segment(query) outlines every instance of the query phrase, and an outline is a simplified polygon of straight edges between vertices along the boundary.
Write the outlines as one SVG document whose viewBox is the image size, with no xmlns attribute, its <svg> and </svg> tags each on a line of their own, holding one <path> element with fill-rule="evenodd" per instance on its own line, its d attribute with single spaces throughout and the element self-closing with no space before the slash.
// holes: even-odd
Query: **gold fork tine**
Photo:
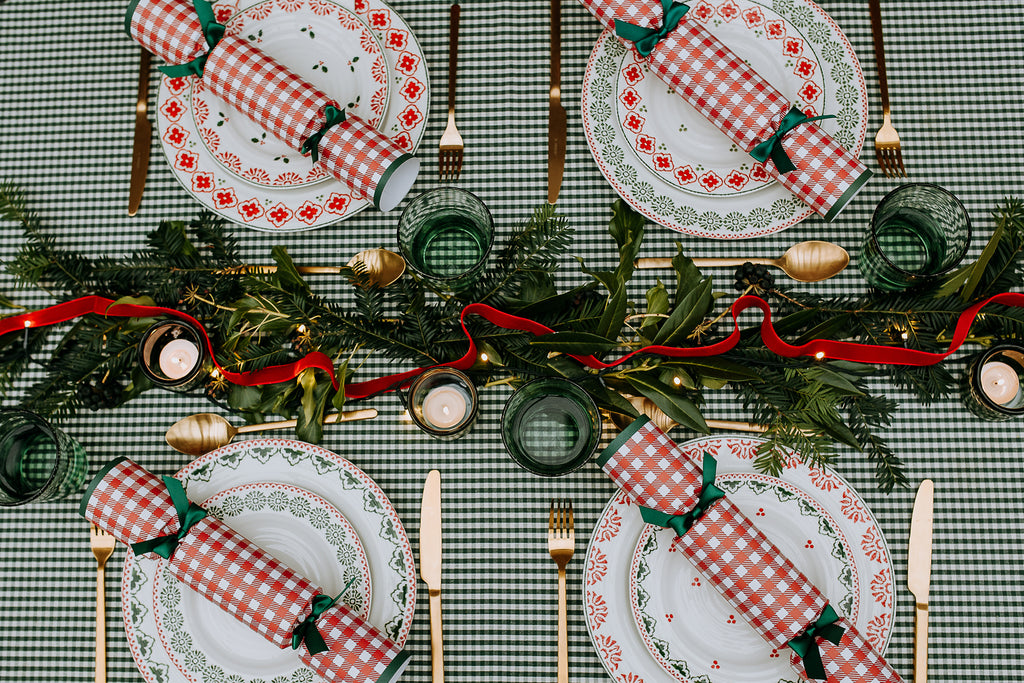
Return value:
<svg viewBox="0 0 1024 683">
<path fill-rule="evenodd" d="M 548 534 L 548 545 L 549 553 L 558 566 L 558 624 L 557 647 L 558 654 L 557 675 L 557 683 L 568 683 L 568 646 L 566 596 L 566 567 L 573 555 L 575 542 L 574 527 L 571 501 L 552 499 L 549 511 Z"/>
<path fill-rule="evenodd" d="M 451 5 L 450 15 L 448 105 L 448 117 L 447 124 L 439 143 L 439 175 L 442 180 L 458 179 L 462 167 L 464 143 L 455 123 L 455 110 L 458 32 L 460 12 L 460 5 L 456 2 Z"/>
<path fill-rule="evenodd" d="M 105 604 L 105 564 L 112 554 L 115 546 L 115 539 L 109 533 L 93 524 L 90 529 L 90 548 L 97 562 L 96 607 L 95 677 L 95 683 L 106 683 L 106 635 Z"/>
<path fill-rule="evenodd" d="M 906 176 L 901 150 L 901 140 L 891 121 L 891 116 L 884 53 L 884 44 L 881 17 L 880 0 L 869 0 L 873 36 L 883 113 L 883 124 L 875 136 L 876 159 L 887 177 Z"/>
</svg>

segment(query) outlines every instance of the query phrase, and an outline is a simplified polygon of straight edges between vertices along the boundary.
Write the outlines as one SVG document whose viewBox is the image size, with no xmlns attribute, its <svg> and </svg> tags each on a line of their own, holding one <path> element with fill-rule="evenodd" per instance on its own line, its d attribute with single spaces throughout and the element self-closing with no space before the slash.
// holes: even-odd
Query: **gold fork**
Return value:
<svg viewBox="0 0 1024 683">
<path fill-rule="evenodd" d="M 880 166 L 887 177 L 906 176 L 901 150 L 901 142 L 898 134 L 891 122 L 890 107 L 884 57 L 884 46 L 881 16 L 880 0 L 868 0 L 872 24 L 872 29 L 883 112 L 883 123 L 876 135 L 875 141 L 876 157 Z"/>
<path fill-rule="evenodd" d="M 456 86 L 458 34 L 460 11 L 460 5 L 456 2 L 451 6 L 450 15 L 448 104 L 448 115 L 447 124 L 440 140 L 439 149 L 439 174 L 441 180 L 452 179 L 458 179 L 462 167 L 464 143 L 455 123 L 455 108 Z"/>
<path fill-rule="evenodd" d="M 557 643 L 558 656 L 557 673 L 557 683 L 568 683 L 568 651 L 566 589 L 566 567 L 574 552 L 575 539 L 573 514 L 571 501 L 552 499 L 549 514 L 548 537 L 548 550 L 558 569 L 558 620 Z"/>
<path fill-rule="evenodd" d="M 92 524 L 90 532 L 90 546 L 98 565 L 97 571 L 96 632 L 95 655 L 96 664 L 95 673 L 95 683 L 105 683 L 106 679 L 105 578 L 105 564 L 112 554 L 115 546 L 115 539 L 110 534 Z"/>
</svg>

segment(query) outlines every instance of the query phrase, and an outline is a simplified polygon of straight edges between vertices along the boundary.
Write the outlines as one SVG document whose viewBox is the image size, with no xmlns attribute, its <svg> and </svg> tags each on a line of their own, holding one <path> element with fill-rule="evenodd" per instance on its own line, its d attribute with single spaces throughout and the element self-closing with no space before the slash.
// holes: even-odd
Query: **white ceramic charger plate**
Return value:
<svg viewBox="0 0 1024 683">
<path fill-rule="evenodd" d="M 583 593 L 587 623 L 596 650 L 612 679 L 620 683 L 678 683 L 684 679 L 706 683 L 775 683 L 797 680 L 787 652 L 773 652 L 706 580 L 699 576 L 680 553 L 671 551 L 672 531 L 657 531 L 644 524 L 635 505 L 620 491 L 611 499 L 594 528 L 585 561 Z M 886 648 L 892 629 L 896 597 L 891 557 L 879 527 L 858 494 L 835 473 L 809 467 L 794 456 L 788 462 L 780 481 L 754 472 L 753 463 L 759 439 L 740 437 L 708 437 L 679 444 L 684 451 L 697 459 L 707 450 L 717 459 L 719 476 L 728 495 L 756 525 L 766 522 L 766 535 L 825 592 L 840 613 L 851 617 L 856 626 L 881 653 Z"/>
<path fill-rule="evenodd" d="M 600 36 L 588 62 L 582 90 L 582 116 L 588 144 L 602 173 L 624 200 L 646 217 L 669 228 L 692 235 L 720 239 L 742 239 L 770 234 L 794 225 L 812 214 L 812 210 L 764 172 L 762 167 L 639 62 L 610 29 Z M 867 92 L 859 61 L 840 27 L 816 4 L 808 0 L 757 3 L 753 0 L 703 0 L 692 4 L 686 20 L 698 21 L 808 114 L 835 114 L 836 118 L 817 122 L 842 145 L 858 155 L 864 143 L 867 126 Z"/>
<path fill-rule="evenodd" d="M 401 646 L 407 640 L 415 608 L 416 578 L 412 550 L 396 511 L 376 484 L 352 463 L 329 451 L 303 442 L 259 439 L 232 444 L 196 459 L 176 475 L 185 483 L 190 500 L 222 512 L 226 501 L 229 505 L 229 525 L 259 525 L 273 519 L 262 539 L 257 531 L 252 540 L 267 542 L 274 554 L 315 575 L 306 577 L 328 590 L 341 590 L 337 583 L 352 576 L 344 570 L 328 569 L 348 544 L 344 541 L 345 529 L 337 519 L 347 520 L 361 543 L 370 581 L 367 604 L 360 607 L 367 621 Z M 211 683 L 224 680 L 241 683 L 313 683 L 312 672 L 301 664 L 295 651 L 278 649 L 229 615 L 207 611 L 218 610 L 165 572 L 166 561 L 151 556 L 137 557 L 128 552 L 122 576 L 122 606 L 130 650 L 147 683 Z M 215 618 L 212 625 L 199 626 L 197 618 L 186 621 L 188 614 Z M 308 548 L 302 537 L 319 532 L 324 537 Z M 286 503 L 279 495 L 271 499 L 272 489 L 285 492 Z M 257 494 L 248 502 L 237 493 Z M 355 565 L 362 564 L 356 550 Z M 167 615 L 169 608 L 182 614 Z"/>
</svg>

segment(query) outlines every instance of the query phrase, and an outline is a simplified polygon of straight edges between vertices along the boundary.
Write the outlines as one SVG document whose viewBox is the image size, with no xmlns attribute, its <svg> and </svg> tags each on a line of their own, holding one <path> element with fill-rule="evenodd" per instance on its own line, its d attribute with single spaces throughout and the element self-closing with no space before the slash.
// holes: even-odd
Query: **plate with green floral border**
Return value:
<svg viewBox="0 0 1024 683">
<path fill-rule="evenodd" d="M 643 215 L 672 229 L 697 236 L 724 239 L 750 238 L 780 231 L 808 217 L 813 211 L 767 173 L 764 166 L 754 160 L 653 74 L 634 51 L 629 49 L 608 29 L 599 38 L 586 68 L 582 96 L 582 113 L 588 144 L 603 174 L 622 197 Z M 698 21 L 808 115 L 830 114 L 836 117 L 817 122 L 843 146 L 858 154 L 864 143 L 867 126 L 867 92 L 861 68 L 849 42 L 832 19 L 811 0 L 704 0 L 692 5 L 686 20 Z"/>
<path fill-rule="evenodd" d="M 251 539 L 328 591 L 339 590 L 355 575 L 358 579 L 343 599 L 400 646 L 407 640 L 415 608 L 416 575 L 411 546 L 394 508 L 377 485 L 368 476 L 344 458 L 316 446 L 296 441 L 261 439 L 232 444 L 198 458 L 178 473 L 191 500 L 206 507 L 244 534 L 248 529 Z M 147 683 L 315 683 L 317 677 L 301 663 L 295 651 L 275 647 L 225 613 L 221 613 L 165 572 L 166 561 L 151 556 L 137 557 L 128 552 L 122 576 L 122 606 L 130 650 Z"/>
<path fill-rule="evenodd" d="M 621 491 L 609 502 L 593 530 L 584 569 L 584 607 L 593 643 L 610 676 L 619 683 L 790 683 L 798 680 L 787 653 L 772 650 L 673 545 L 673 532 L 644 524 L 635 505 Z M 754 471 L 759 438 L 722 436 L 702 438 L 679 444 L 684 454 L 700 463 L 706 450 L 718 461 L 718 483 L 742 512 L 827 596 L 837 611 L 848 617 L 879 652 L 884 652 L 892 631 L 895 606 L 895 586 L 890 553 L 877 523 L 858 494 L 835 472 L 808 466 L 792 453 L 778 479 Z"/>
</svg>

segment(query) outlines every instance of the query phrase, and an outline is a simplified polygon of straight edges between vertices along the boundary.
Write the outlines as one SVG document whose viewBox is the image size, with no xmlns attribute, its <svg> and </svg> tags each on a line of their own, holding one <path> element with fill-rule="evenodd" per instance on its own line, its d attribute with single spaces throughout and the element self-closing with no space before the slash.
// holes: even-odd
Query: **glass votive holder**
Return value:
<svg viewBox="0 0 1024 683">
<path fill-rule="evenodd" d="M 562 476 L 583 467 L 596 450 L 602 431 L 601 414 L 591 396 L 573 382 L 557 378 L 540 378 L 526 383 L 512 394 L 505 405 L 501 419 L 501 435 L 506 449 L 514 461 L 526 470 L 542 476 Z"/>
<path fill-rule="evenodd" d="M 31 502 L 60 499 L 77 492 L 84 484 L 88 466 L 85 450 L 78 442 L 37 414 L 20 409 L 1 409 L 0 414 L 0 506 L 16 506 Z"/>
<path fill-rule="evenodd" d="M 456 439 L 468 432 L 475 422 L 478 410 L 478 394 L 470 378 L 459 370 L 440 367 L 426 370 L 415 378 L 409 387 L 407 409 L 412 422 L 422 430 L 435 438 L 447 440 Z"/>
<path fill-rule="evenodd" d="M 899 291 L 927 282 L 952 271 L 966 255 L 971 239 L 971 224 L 966 209 L 954 195 L 937 185 L 925 184 L 907 184 L 896 188 L 882 199 L 874 211 L 868 233 L 863 243 L 858 264 L 862 274 L 871 286 L 888 291 Z"/>
<path fill-rule="evenodd" d="M 440 187 L 419 195 L 408 204 L 399 221 L 398 241 L 401 252 L 411 269 L 429 281 L 454 289 L 469 285 L 485 263 L 493 242 L 494 234 L 493 219 L 486 205 L 472 193 L 453 187 Z"/>
<path fill-rule="evenodd" d="M 1024 414 L 1024 347 L 1010 344 L 1000 344 L 975 357 L 969 364 L 961 380 L 961 401 L 970 412 L 983 419 L 993 421 L 1005 421 Z"/>
<path fill-rule="evenodd" d="M 204 381 L 209 370 L 210 362 L 200 330 L 189 322 L 178 320 L 168 320 L 155 323 L 143 335 L 138 346 L 138 358 L 143 374 L 156 385 L 169 390 L 180 392 L 188 391 Z"/>
</svg>

